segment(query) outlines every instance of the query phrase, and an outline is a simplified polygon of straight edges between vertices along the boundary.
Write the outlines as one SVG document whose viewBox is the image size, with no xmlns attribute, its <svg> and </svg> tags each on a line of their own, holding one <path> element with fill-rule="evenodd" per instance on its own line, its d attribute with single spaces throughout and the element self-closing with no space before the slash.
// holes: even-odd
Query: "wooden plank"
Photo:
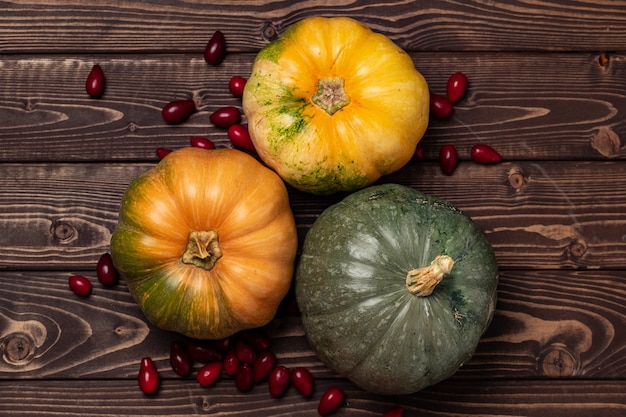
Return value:
<svg viewBox="0 0 626 417">
<path fill-rule="evenodd" d="M 367 23 L 375 30 L 386 34 L 407 50 L 454 51 L 494 51 L 511 50 L 576 51 L 621 50 L 626 41 L 626 9 L 623 1 L 603 2 L 516 1 L 510 0 L 496 2 L 439 0 L 426 2 L 416 1 L 393 2 L 355 1 L 341 1 L 321 4 L 317 2 L 247 1 L 244 8 L 239 3 L 225 1 L 203 2 L 170 1 L 166 2 L 140 2 L 132 1 L 77 3 L 71 1 L 41 2 L 23 0 L 3 4 L 0 16 L 0 53 L 102 53 L 181 52 L 202 51 L 214 30 L 223 30 L 230 50 L 237 51 L 257 50 L 296 21 L 312 15 L 353 17 Z"/>
<path fill-rule="evenodd" d="M 626 243 L 624 236 L 626 213 L 623 209 L 626 184 L 618 179 L 626 177 L 626 163 L 622 161 L 604 162 L 565 162 L 542 164 L 531 162 L 508 162 L 488 167 L 464 160 L 452 176 L 443 176 L 436 163 L 412 162 L 398 172 L 380 181 L 404 184 L 449 201 L 473 218 L 492 244 L 501 268 L 623 268 L 626 262 Z M 0 268 L 41 269 L 89 269 L 107 249 L 116 223 L 121 197 L 132 178 L 151 168 L 155 164 L 94 163 L 74 164 L 0 164 Z M 290 189 L 290 201 L 295 215 L 301 241 L 318 214 L 343 196 L 313 196 Z"/>
<path fill-rule="evenodd" d="M 114 379 L 134 377 L 141 357 L 152 356 L 165 377 L 174 377 L 168 361 L 170 343 L 182 336 L 160 330 L 148 323 L 128 291 L 124 282 L 113 288 L 102 287 L 95 279 L 95 271 L 0 272 L 0 379 Z M 549 378 L 605 379 L 626 378 L 626 279 L 622 271 L 556 271 L 503 271 L 500 278 L 497 309 L 492 323 L 483 337 L 473 358 L 465 364 L 453 378 L 461 380 L 481 380 Z M 338 378 L 317 357 L 308 345 L 300 318 L 281 310 L 275 319 L 263 329 L 272 339 L 272 349 L 287 367 L 305 366 L 319 378 Z M 94 282 L 94 292 L 87 298 L 78 297 L 70 291 L 67 280 L 71 273 L 82 273 Z"/>
<path fill-rule="evenodd" d="M 140 393 L 135 381 L 5 381 L 0 381 L 0 414 L 15 416 L 55 416 L 60 415 L 121 416 L 180 416 L 184 415 L 245 416 L 289 416 L 318 417 L 317 404 L 324 390 L 334 386 L 341 388 L 346 394 L 344 405 L 332 416 L 380 416 L 393 407 L 401 404 L 405 409 L 405 416 L 443 417 L 498 416 L 527 417 L 587 417 L 591 416 L 622 417 L 626 411 L 624 400 L 626 387 L 621 381 L 563 381 L 556 384 L 552 381 L 512 381 L 446 382 L 411 396 L 383 397 L 366 393 L 343 381 L 317 380 L 314 396 L 306 400 L 291 387 L 283 398 L 274 399 L 269 396 L 265 382 L 246 393 L 241 393 L 232 387 L 232 381 L 221 381 L 209 388 L 200 388 L 194 380 L 163 380 L 160 392 L 153 398 Z"/>
<path fill-rule="evenodd" d="M 233 75 L 248 76 L 255 54 L 231 54 L 219 67 L 209 67 L 199 54 L 192 55 L 104 56 L 35 56 L 5 57 L 0 65 L 5 76 L 0 86 L 0 161 L 147 161 L 156 159 L 155 149 L 160 146 L 176 149 L 188 145 L 191 136 L 207 136 L 219 146 L 230 146 L 225 130 L 211 125 L 209 115 L 219 107 L 228 105 L 241 106 L 241 101 L 230 94 L 226 85 Z M 463 157 L 468 158 L 471 146 L 478 142 L 490 143 L 508 160 L 601 160 L 626 158 L 626 80 L 622 75 L 626 69 L 626 55 L 610 55 L 607 63 L 601 65 L 597 54 L 437 54 L 415 53 L 413 57 L 417 68 L 424 74 L 432 91 L 444 94 L 447 77 L 454 71 L 465 71 L 470 81 L 469 93 L 455 108 L 452 118 L 445 120 L 432 119 L 423 141 L 427 160 L 435 160 L 442 143 L 455 143 Z M 187 122 L 177 126 L 166 125 L 159 111 L 169 100 L 191 98 L 196 101 L 198 110 Z M 108 81 L 104 96 L 97 100 L 88 98 L 84 85 L 89 70 L 95 62 L 101 63 Z"/>
</svg>

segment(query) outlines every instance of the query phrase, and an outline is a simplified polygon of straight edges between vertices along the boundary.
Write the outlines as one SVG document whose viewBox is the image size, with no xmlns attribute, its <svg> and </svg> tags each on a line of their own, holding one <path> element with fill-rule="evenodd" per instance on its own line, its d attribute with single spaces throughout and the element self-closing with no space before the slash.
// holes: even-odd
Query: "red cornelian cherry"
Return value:
<svg viewBox="0 0 626 417">
<path fill-rule="evenodd" d="M 268 377 L 270 373 L 275 367 L 277 363 L 277 357 L 273 352 L 269 351 L 264 351 L 258 354 L 255 361 L 253 366 L 254 374 L 254 379 L 255 383 L 259 383 Z"/>
<path fill-rule="evenodd" d="M 92 290 L 92 285 L 90 281 L 85 277 L 81 275 L 73 275 L 69 277 L 68 281 L 70 289 L 77 295 L 85 297 L 91 294 Z"/>
<path fill-rule="evenodd" d="M 236 375 L 241 365 L 241 363 L 237 357 L 234 348 L 225 353 L 223 361 L 223 368 L 226 375 L 232 376 Z"/>
<path fill-rule="evenodd" d="M 229 81 L 228 87 L 230 92 L 236 97 L 242 97 L 244 88 L 247 81 L 244 77 L 240 76 L 233 76 Z"/>
<path fill-rule="evenodd" d="M 88 75 L 85 86 L 87 92 L 90 97 L 95 98 L 100 98 L 103 94 L 105 88 L 106 82 L 105 76 L 103 71 L 100 65 L 95 64 Z"/>
<path fill-rule="evenodd" d="M 212 362 L 206 364 L 199 369 L 196 378 L 199 384 L 203 387 L 207 387 L 213 385 L 219 378 L 221 374 L 223 366 L 222 362 Z"/>
<path fill-rule="evenodd" d="M 256 353 L 252 345 L 245 341 L 241 340 L 237 340 L 235 344 L 235 353 L 237 358 L 241 363 L 252 364 L 255 362 L 256 357 Z"/>
<path fill-rule="evenodd" d="M 467 88 L 468 84 L 468 80 L 466 75 L 462 72 L 454 72 L 449 78 L 447 82 L 446 89 L 447 97 L 449 101 L 453 104 L 457 102 L 465 95 Z"/>
<path fill-rule="evenodd" d="M 202 363 L 221 362 L 223 358 L 222 352 L 210 343 L 202 341 L 198 341 L 192 340 L 187 343 L 187 350 L 192 359 Z"/>
<path fill-rule="evenodd" d="M 454 145 L 450 144 L 446 144 L 441 147 L 439 155 L 439 162 L 440 168 L 443 174 L 448 175 L 452 175 L 458 163 L 458 154 Z"/>
<path fill-rule="evenodd" d="M 112 258 L 109 253 L 103 253 L 100 257 L 97 263 L 96 268 L 96 272 L 97 278 L 102 285 L 108 286 L 112 286 L 118 284 L 119 276 L 118 272 L 113 264 Z"/>
<path fill-rule="evenodd" d="M 157 157 L 161 160 L 166 157 L 166 156 L 172 152 L 172 150 L 166 148 L 158 147 L 156 150 Z"/>
<path fill-rule="evenodd" d="M 336 410 L 342 405 L 344 401 L 345 395 L 343 391 L 337 387 L 330 387 L 322 396 L 318 404 L 318 413 L 323 416 L 327 415 Z"/>
<path fill-rule="evenodd" d="M 230 126 L 227 133 L 230 140 L 233 145 L 237 147 L 242 148 L 253 153 L 256 153 L 256 150 L 250 136 L 248 129 L 244 126 L 240 124 L 235 124 Z"/>
<path fill-rule="evenodd" d="M 451 114 L 453 109 L 452 104 L 447 98 L 441 95 L 434 93 L 430 93 L 430 113 L 434 116 L 438 118 L 443 119 L 448 118 Z"/>
<path fill-rule="evenodd" d="M 242 392 L 248 391 L 253 388 L 254 383 L 254 379 L 252 365 L 246 363 L 242 363 L 237 372 L 235 376 L 235 385 L 238 390 Z"/>
<path fill-rule="evenodd" d="M 425 150 L 422 144 L 420 143 L 418 143 L 414 152 L 412 159 L 418 161 L 423 160 L 425 152 Z"/>
<path fill-rule="evenodd" d="M 161 112 L 163 118 L 166 123 L 171 124 L 178 124 L 183 122 L 188 119 L 195 110 L 195 102 L 190 99 L 185 99 L 181 100 L 175 100 L 168 103 L 164 106 Z"/>
<path fill-rule="evenodd" d="M 470 153 L 471 157 L 475 162 L 483 164 L 491 164 L 501 162 L 502 158 L 498 152 L 487 144 L 475 144 L 472 148 Z"/>
<path fill-rule="evenodd" d="M 209 117 L 211 123 L 218 127 L 229 127 L 240 122 L 241 120 L 241 113 L 238 107 L 232 106 L 224 106 L 214 111 Z"/>
<path fill-rule="evenodd" d="M 256 352 L 262 352 L 268 350 L 271 346 L 271 340 L 269 336 L 262 331 L 258 329 L 251 329 L 242 331 L 238 334 L 240 338 L 250 344 Z"/>
<path fill-rule="evenodd" d="M 271 372 L 268 378 L 268 386 L 270 395 L 275 398 L 281 397 L 286 391 L 289 386 L 290 380 L 290 373 L 289 369 L 284 366 L 280 365 L 274 368 Z"/>
<path fill-rule="evenodd" d="M 234 345 L 236 338 L 234 335 L 223 338 L 219 339 L 218 339 L 213 342 L 213 344 L 217 349 L 222 351 L 225 352 L 230 350 Z"/>
<path fill-rule="evenodd" d="M 383 416 L 384 417 L 403 417 L 405 411 L 404 407 L 400 406 L 396 406 L 388 410 Z"/>
<path fill-rule="evenodd" d="M 170 354 L 169 358 L 171 367 L 176 374 L 180 376 L 186 376 L 190 374 L 192 369 L 192 359 L 188 352 L 186 345 L 182 340 L 176 340 L 171 343 L 170 348 Z"/>
<path fill-rule="evenodd" d="M 192 147 L 194 147 L 211 150 L 215 148 L 213 142 L 208 139 L 204 137 L 195 136 L 190 138 L 190 143 Z"/>
<path fill-rule="evenodd" d="M 204 58 L 207 63 L 211 65 L 216 66 L 220 64 L 225 57 L 226 53 L 226 43 L 224 35 L 220 30 L 214 32 L 207 44 L 204 51 Z"/>
<path fill-rule="evenodd" d="M 291 382 L 298 392 L 306 398 L 310 397 L 312 395 L 313 387 L 313 379 L 312 375 L 309 370 L 303 367 L 295 367 L 291 372 Z"/>
<path fill-rule="evenodd" d="M 158 372 L 154 363 L 150 357 L 145 357 L 141 359 L 140 365 L 140 369 L 138 375 L 138 383 L 141 390 L 143 392 L 146 394 L 151 395 L 155 394 L 158 390 L 160 385 L 160 377 Z"/>
</svg>

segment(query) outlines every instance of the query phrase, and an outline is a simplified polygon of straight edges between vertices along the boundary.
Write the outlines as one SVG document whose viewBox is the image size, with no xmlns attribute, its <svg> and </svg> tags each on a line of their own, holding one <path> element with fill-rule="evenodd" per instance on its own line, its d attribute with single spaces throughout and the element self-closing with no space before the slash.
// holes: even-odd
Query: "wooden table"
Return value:
<svg viewBox="0 0 626 417">
<path fill-rule="evenodd" d="M 624 416 L 626 407 L 626 57 L 622 52 L 626 43 L 626 1 L 456 1 L 448 0 L 385 2 L 361 1 L 246 2 L 122 1 L 112 2 L 20 0 L 0 3 L 0 416 L 85 415 L 285 415 L 316 416 L 317 399 L 333 384 L 345 389 L 347 402 L 335 415 L 378 416 L 395 405 L 404 405 L 407 416 Z M 122 194 L 133 177 L 157 164 L 156 147 L 175 149 L 188 146 L 190 136 L 207 136 L 220 147 L 230 146 L 224 130 L 210 125 L 208 115 L 221 105 L 241 105 L 226 89 L 231 75 L 248 75 L 256 52 L 291 24 L 310 15 L 350 16 L 385 34 L 409 52 L 434 92 L 443 93 L 448 75 L 463 70 L 471 81 L 469 91 L 448 120 L 432 120 L 423 142 L 426 160 L 414 161 L 383 181 L 403 183 L 450 201 L 476 221 L 494 247 L 501 270 L 498 310 L 473 359 L 449 380 L 411 396 L 387 397 L 370 395 L 329 371 L 309 349 L 298 316 L 279 316 L 266 328 L 282 365 L 308 367 L 316 377 L 316 389 L 312 399 L 304 400 L 292 387 L 282 399 L 272 399 L 262 383 L 244 395 L 225 377 L 212 388 L 201 388 L 193 377 L 178 378 L 168 365 L 169 343 L 178 336 L 148 325 L 123 283 L 109 290 L 97 285 L 87 300 L 71 293 L 66 282 L 70 274 L 83 274 L 95 281 L 95 263 L 108 249 Z M 289 191 L 301 238 L 321 211 L 339 198 L 311 196 Z M 153 356 L 164 380 L 157 397 L 142 395 L 136 381 L 139 359 Z M 180 126 L 167 126 L 159 111 L 169 100 L 193 97 L 201 110 Z M 228 55 L 220 67 L 209 67 L 201 57 L 208 38 L 219 28 L 227 37 Z M 90 99 L 85 92 L 85 78 L 94 63 L 102 65 L 109 83 L 102 99 Z M 452 176 L 442 175 L 437 164 L 438 149 L 445 143 L 455 143 L 463 161 Z M 486 167 L 469 161 L 469 148 L 477 142 L 493 145 L 506 161 Z"/>
</svg>

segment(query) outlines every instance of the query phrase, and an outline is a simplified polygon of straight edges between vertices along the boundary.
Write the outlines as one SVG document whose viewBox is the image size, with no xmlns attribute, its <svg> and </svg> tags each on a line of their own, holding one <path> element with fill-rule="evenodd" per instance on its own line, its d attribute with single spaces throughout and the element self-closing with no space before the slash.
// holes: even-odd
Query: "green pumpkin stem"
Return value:
<svg viewBox="0 0 626 417">
<path fill-rule="evenodd" d="M 414 269 L 408 272 L 406 279 L 406 285 L 409 291 L 416 296 L 425 297 L 430 295 L 445 275 L 450 273 L 454 264 L 454 260 L 450 256 L 444 255 L 439 255 L 434 258 L 430 265 Z"/>
<path fill-rule="evenodd" d="M 332 115 L 350 103 L 350 98 L 345 91 L 344 84 L 344 79 L 340 77 L 332 77 L 330 78 L 322 78 L 318 80 L 317 86 L 317 90 L 312 97 L 311 101 L 330 115 Z"/>
<path fill-rule="evenodd" d="M 206 270 L 211 270 L 215 265 L 218 259 L 222 257 L 223 253 L 220 246 L 217 232 L 216 230 L 200 231 L 196 231 L 192 230 L 189 234 L 188 242 L 186 249 L 181 258 L 182 263 L 193 265 Z"/>
</svg>

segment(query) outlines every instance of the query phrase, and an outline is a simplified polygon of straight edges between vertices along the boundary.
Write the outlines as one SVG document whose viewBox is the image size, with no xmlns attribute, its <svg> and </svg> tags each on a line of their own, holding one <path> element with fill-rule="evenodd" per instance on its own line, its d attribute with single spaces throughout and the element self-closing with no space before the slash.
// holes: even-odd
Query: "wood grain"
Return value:
<svg viewBox="0 0 626 417">
<path fill-rule="evenodd" d="M 150 1 L 14 0 L 0 3 L 0 416 L 300 415 L 317 416 L 317 402 L 326 388 L 339 385 L 348 396 L 337 416 L 379 416 L 397 404 L 406 407 L 406 416 L 622 417 L 626 411 L 626 116 L 626 1 L 473 1 L 443 0 L 421 1 L 226 1 L 168 0 Z M 124 284 L 105 289 L 95 279 L 95 261 L 108 249 L 122 194 L 133 177 L 155 165 L 157 146 L 175 149 L 188 146 L 191 136 L 207 136 L 219 147 L 230 146 L 225 131 L 212 126 L 207 118 L 217 107 L 242 104 L 226 88 L 231 75 L 248 75 L 257 51 L 295 22 L 310 15 L 353 16 L 390 37 L 409 53 L 433 92 L 444 93 L 448 75 L 463 70 L 470 80 L 468 93 L 456 106 L 450 120 L 432 119 L 423 140 L 426 157 L 379 181 L 402 183 L 452 202 L 476 221 L 494 247 L 500 268 L 497 310 L 473 357 L 452 378 L 411 396 L 385 397 L 368 394 L 328 369 L 310 349 L 300 319 L 284 307 L 266 329 L 282 365 L 308 367 L 315 376 L 315 395 L 306 401 L 291 387 L 284 398 L 272 399 L 263 383 L 244 395 L 226 377 L 211 389 L 201 388 L 194 379 L 175 376 L 168 362 L 169 343 L 180 335 L 159 330 L 147 322 Z M 344 196 L 315 197 L 288 189 L 301 241 L 320 212 Z M 157 397 L 143 396 L 136 383 L 139 359 L 153 356 L 164 381 Z M 159 111 L 168 101 L 192 97 L 198 110 L 187 123 L 173 127 L 163 123 Z M 209 67 L 201 53 L 215 29 L 226 33 L 228 55 L 220 67 Z M 90 99 L 85 92 L 84 81 L 93 64 L 102 64 L 108 85 L 102 99 Z M 496 147 L 505 162 L 490 166 L 474 164 L 469 157 L 470 147 L 479 141 Z M 437 163 L 439 148 L 448 142 L 456 145 L 462 162 L 452 176 L 442 176 Z M 86 299 L 70 292 L 67 281 L 70 274 L 83 274 L 94 282 L 94 293 Z"/>
<path fill-rule="evenodd" d="M 1 65 L 8 79 L 0 85 L 0 143 L 0 161 L 143 161 L 156 159 L 155 150 L 158 146 L 176 149 L 188 145 L 191 136 L 206 136 L 220 146 L 229 146 L 226 130 L 211 125 L 209 115 L 221 106 L 241 106 L 241 101 L 231 95 L 226 86 L 233 75 L 248 76 L 255 54 L 229 55 L 220 67 L 208 67 L 200 54 L 192 55 L 152 55 L 136 57 L 97 56 L 38 57 L 30 56 L 4 58 Z M 463 157 L 468 159 L 470 147 L 479 141 L 491 144 L 508 160 L 610 160 L 626 158 L 626 80 L 622 75 L 626 69 L 626 56 L 618 54 L 611 55 L 607 63 L 600 65 L 599 54 L 491 54 L 436 54 L 414 53 L 413 57 L 417 68 L 423 73 L 432 91 L 445 94 L 445 82 L 452 71 L 465 71 L 470 81 L 469 93 L 456 107 L 451 119 L 439 120 L 432 118 L 423 141 L 428 161 L 436 159 L 439 147 L 445 143 L 455 143 Z M 161 108 L 171 100 L 189 98 L 196 100 L 197 112 L 185 124 L 173 126 L 165 124 L 160 115 Z M 104 68 L 108 87 L 100 100 L 89 99 L 83 85 L 91 67 L 96 62 Z"/>
<path fill-rule="evenodd" d="M 405 416 L 442 417 L 497 416 L 526 417 L 587 417 L 591 416 L 622 417 L 626 409 L 623 400 L 626 390 L 624 383 L 613 381 L 566 381 L 556 384 L 550 381 L 532 381 L 523 383 L 504 381 L 461 382 L 447 381 L 413 396 L 395 397 L 382 397 L 362 392 L 346 381 L 317 380 L 315 394 L 306 400 L 291 387 L 282 398 L 269 400 L 265 382 L 246 394 L 237 392 L 231 381 L 221 381 L 211 388 L 200 388 L 195 381 L 165 380 L 156 397 L 143 396 L 136 387 L 136 381 L 122 380 L 90 381 L 48 381 L 43 390 L 26 381 L 0 381 L 0 389 L 3 394 L 0 412 L 13 416 L 54 416 L 61 403 L 66 415 L 110 416 L 205 415 L 229 416 L 233 415 L 254 417 L 260 415 L 318 417 L 317 404 L 324 390 L 336 385 L 346 392 L 345 404 L 332 416 L 382 416 L 385 412 L 398 405 L 405 408 Z"/>
<path fill-rule="evenodd" d="M 408 51 L 452 51 L 620 51 L 626 42 L 626 11 L 623 1 L 521 2 L 510 0 L 495 2 L 453 0 L 380 2 L 345 0 L 329 3 L 309 0 L 295 3 L 282 1 L 245 1 L 245 9 L 236 3 L 221 0 L 209 3 L 188 1 L 147 2 L 127 1 L 89 3 L 78 1 L 24 0 L 4 3 L 0 21 L 0 53 L 92 53 L 201 52 L 214 30 L 222 30 L 227 38 L 229 49 L 234 52 L 257 50 L 298 20 L 312 15 L 353 17 L 366 23 L 376 30 L 389 36 Z"/>
<path fill-rule="evenodd" d="M 532 162 L 504 163 L 494 166 L 485 166 L 464 160 L 452 177 L 443 176 L 436 163 L 414 162 L 380 181 L 401 183 L 450 201 L 474 219 L 492 244 L 501 268 L 623 268 L 626 263 L 626 212 L 622 209 L 626 203 L 626 184 L 619 178 L 626 178 L 626 163 L 622 161 L 608 162 L 562 162 L 543 165 Z M 37 164 L 0 164 L 0 268 L 56 269 L 69 267 L 84 269 L 91 267 L 108 247 L 115 224 L 122 195 L 132 178 L 154 166 L 156 162 L 137 164 L 109 163 Z M 290 188 L 290 200 L 296 219 L 300 241 L 322 210 L 341 199 L 341 195 L 314 198 Z"/>
<path fill-rule="evenodd" d="M 140 358 L 149 355 L 155 360 L 165 377 L 175 377 L 168 360 L 170 342 L 182 336 L 160 330 L 148 323 L 123 282 L 115 288 L 104 287 L 96 282 L 94 269 L 82 271 L 3 272 L 0 276 L 0 340 L 4 340 L 2 353 L 6 361 L 0 361 L 0 379 L 53 379 L 64 378 L 77 379 L 134 378 Z M 548 378 L 605 379 L 626 378 L 626 279 L 620 271 L 535 271 L 501 271 L 496 314 L 473 358 L 462 367 L 453 379 L 490 380 L 524 378 Z M 317 357 L 308 345 L 300 319 L 283 311 L 263 329 L 272 339 L 272 349 L 278 356 L 281 363 L 289 367 L 306 366 L 318 378 L 338 379 Z M 88 299 L 77 296 L 70 291 L 67 280 L 72 273 L 82 273 L 94 282 L 94 292 Z M 20 342 L 21 352 L 10 351 L 6 345 Z"/>
</svg>

